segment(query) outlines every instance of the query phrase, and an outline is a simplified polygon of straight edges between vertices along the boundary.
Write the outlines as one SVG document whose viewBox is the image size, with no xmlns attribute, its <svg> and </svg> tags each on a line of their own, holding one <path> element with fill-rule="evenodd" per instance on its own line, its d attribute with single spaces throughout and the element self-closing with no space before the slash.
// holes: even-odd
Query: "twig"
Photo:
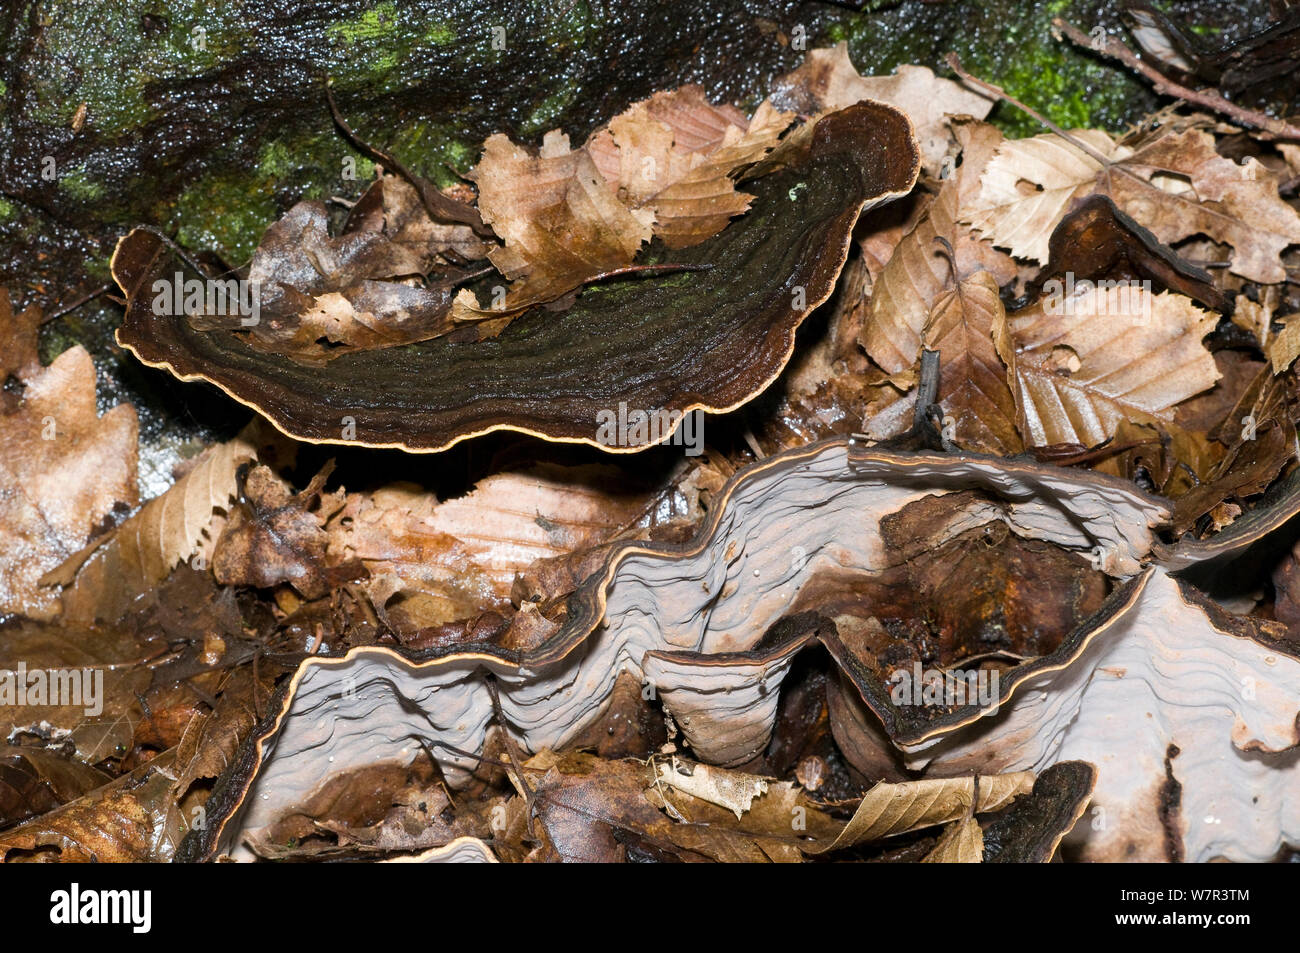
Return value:
<svg viewBox="0 0 1300 953">
<path fill-rule="evenodd" d="M 499 694 L 494 676 L 488 675 L 485 679 L 496 718 L 500 728 L 507 754 L 514 768 L 510 771 L 524 796 L 527 813 L 526 826 L 530 837 L 536 838 L 534 823 L 536 800 L 535 793 L 522 774 L 524 761 L 520 752 L 509 732 L 509 725 L 500 703 Z"/>
<path fill-rule="evenodd" d="M 354 146 L 374 160 L 396 172 L 416 190 L 426 211 L 432 219 L 459 222 L 467 225 L 481 236 L 487 237 L 495 234 L 483 222 L 477 210 L 470 205 L 451 199 L 444 195 L 429 181 L 411 171 L 391 154 L 382 151 L 362 139 L 351 127 L 343 117 L 333 96 L 330 81 L 326 78 L 325 87 L 326 97 L 333 119 L 347 138 Z"/>
<path fill-rule="evenodd" d="M 1093 37 L 1060 18 L 1053 18 L 1052 27 L 1076 44 L 1093 50 L 1109 58 L 1117 60 L 1151 81 L 1157 93 L 1170 96 L 1224 115 L 1238 124 L 1258 129 L 1276 138 L 1289 139 L 1300 139 L 1300 127 L 1291 124 L 1258 111 L 1244 108 L 1229 101 L 1218 93 L 1193 90 L 1171 80 L 1139 57 L 1116 37 L 1106 36 L 1103 42 L 1094 42 Z"/>
<path fill-rule="evenodd" d="M 963 81 L 980 89 L 996 99 L 1003 100 L 1020 109 L 1041 123 L 1051 131 L 1088 155 L 1107 169 L 1113 164 L 1111 160 L 1049 119 L 1038 111 L 1011 96 L 999 87 L 978 78 L 964 70 L 959 59 L 955 53 L 949 53 L 946 58 L 947 64 Z"/>
</svg>

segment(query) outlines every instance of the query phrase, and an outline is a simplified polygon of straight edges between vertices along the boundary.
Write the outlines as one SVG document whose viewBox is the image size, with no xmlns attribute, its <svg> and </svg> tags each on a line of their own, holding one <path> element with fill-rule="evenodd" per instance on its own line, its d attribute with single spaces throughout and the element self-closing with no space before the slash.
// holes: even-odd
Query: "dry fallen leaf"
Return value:
<svg viewBox="0 0 1300 953">
<path fill-rule="evenodd" d="M 809 850 L 814 853 L 822 853 L 930 826 L 949 823 L 965 816 L 975 802 L 975 814 L 1000 810 L 1017 797 L 1031 791 L 1035 775 L 1030 770 L 998 775 L 981 775 L 978 780 L 978 801 L 975 801 L 975 777 L 960 777 L 877 784 L 867 791 L 852 817 L 833 841 Z"/>
<path fill-rule="evenodd" d="M 843 108 L 864 99 L 889 103 L 907 114 L 915 129 L 927 175 L 938 176 L 945 160 L 951 155 L 955 141 L 950 126 L 950 117 L 963 115 L 983 120 L 995 104 L 991 98 L 958 82 L 936 76 L 930 68 L 904 64 L 889 76 L 861 76 L 852 64 L 845 41 L 834 47 L 810 51 L 801 67 L 775 82 L 771 100 L 782 108 L 810 114 Z"/>
<path fill-rule="evenodd" d="M 952 415 L 953 441 L 965 449 L 1008 455 L 1019 452 L 1024 448 L 1016 428 L 1016 404 L 1008 379 L 1014 379 L 1015 354 L 1008 328 L 1007 318 L 994 277 L 981 270 L 938 298 L 923 332 L 923 347 L 940 352 L 941 367 L 938 396 L 945 415 Z"/>
<path fill-rule="evenodd" d="M 1278 257 L 1285 248 L 1300 241 L 1300 214 L 1279 198 L 1277 178 L 1253 157 L 1240 164 L 1217 153 L 1213 135 L 1201 129 L 1168 132 L 1137 146 L 1119 145 L 1100 130 L 1075 130 L 1070 136 L 1090 148 L 1092 155 L 1053 133 L 1004 143 L 985 169 L 981 188 L 963 219 L 1018 258 L 1046 263 L 1049 236 L 1077 198 L 1097 190 L 1110 195 L 1118 206 L 1167 244 L 1201 234 L 1232 246 L 1231 270 L 1247 279 L 1267 284 L 1282 281 L 1287 273 Z"/>
<path fill-rule="evenodd" d="M 1113 436 L 1124 420 L 1170 420 L 1174 405 L 1212 386 L 1219 376 L 1214 360 L 1200 340 L 1216 325 L 1216 317 L 1198 308 L 1189 298 L 1167 292 L 1156 295 L 1141 287 L 1124 287 L 1121 294 L 1094 286 L 1059 302 L 1049 297 L 1008 318 L 1015 347 L 1015 391 L 1021 431 L 1028 445 L 1070 444 L 1093 446 Z"/>
<path fill-rule="evenodd" d="M 971 232 L 969 227 L 958 224 L 967 203 L 978 188 L 980 172 L 1002 139 L 996 128 L 979 122 L 958 126 L 957 136 L 962 145 L 963 162 L 941 186 L 938 194 L 899 243 L 872 288 L 869 316 L 861 340 L 866 353 L 897 382 L 909 385 L 920 352 L 922 333 L 937 300 L 951 285 L 951 267 L 936 239 L 942 238 L 952 246 L 959 280 L 964 279 L 983 269 L 1000 285 L 1013 279 L 1016 273 L 1010 258 Z"/>
</svg>

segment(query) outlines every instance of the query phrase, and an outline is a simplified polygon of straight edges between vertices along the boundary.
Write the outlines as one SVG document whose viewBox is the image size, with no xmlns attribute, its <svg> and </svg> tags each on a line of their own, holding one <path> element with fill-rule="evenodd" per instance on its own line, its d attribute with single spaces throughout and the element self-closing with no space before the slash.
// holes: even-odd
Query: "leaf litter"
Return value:
<svg viewBox="0 0 1300 953">
<path fill-rule="evenodd" d="M 439 191 L 390 156 L 341 221 L 323 202 L 302 201 L 269 228 L 243 275 L 262 284 L 264 322 L 251 329 L 214 314 L 190 314 L 194 329 L 236 334 L 307 363 L 461 333 L 471 350 L 532 309 L 561 312 L 611 276 L 672 275 L 674 253 L 722 233 L 752 207 L 745 181 L 770 174 L 819 117 L 873 98 L 911 119 L 924 173 L 909 196 L 863 215 L 836 291 L 772 389 L 746 407 L 710 419 L 704 452 L 683 457 L 655 449 L 634 462 L 518 436 L 439 473 L 327 456 L 254 421 L 234 439 L 196 453 L 158 498 L 138 499 L 134 410 L 96 406 L 92 359 L 76 347 L 42 367 L 34 347 L 41 316 L 1 295 L 0 620 L 7 755 L 0 759 L 0 856 L 4 861 L 477 857 L 510 861 L 1049 861 L 1054 859 L 1271 860 L 1300 847 L 1300 808 L 1292 797 L 1300 657 L 1300 547 L 1280 529 L 1299 508 L 1294 274 L 1300 266 L 1294 147 L 1206 112 L 1166 110 L 1127 132 L 1054 129 L 1013 141 L 984 121 L 1001 91 L 906 65 L 889 77 L 859 76 L 843 46 L 814 51 L 749 114 L 691 87 L 660 91 L 610 119 L 579 145 L 555 129 L 534 149 L 495 133 L 462 184 Z M 334 718 L 361 706 L 375 731 L 406 731 L 402 747 L 339 740 L 338 763 L 299 743 L 298 698 L 334 681 Z M 74 703 L 17 687 L 18 669 L 90 676 Z M 270 771 L 289 782 L 256 823 L 230 809 Z M 1207 572 L 1266 537 L 1278 556 Z M 478 732 L 459 741 L 442 729 L 453 713 Z M 1193 702 L 1191 684 L 1218 686 L 1213 707 Z M 603 656 L 604 631 L 637 633 Z M 1089 805 L 1112 818 L 1109 827 L 1079 823 Z M 580 674 L 590 698 L 555 688 Z M 1145 19 L 1137 39 L 1165 50 Z M 1185 672 L 1150 665 L 1168 654 Z"/>
</svg>

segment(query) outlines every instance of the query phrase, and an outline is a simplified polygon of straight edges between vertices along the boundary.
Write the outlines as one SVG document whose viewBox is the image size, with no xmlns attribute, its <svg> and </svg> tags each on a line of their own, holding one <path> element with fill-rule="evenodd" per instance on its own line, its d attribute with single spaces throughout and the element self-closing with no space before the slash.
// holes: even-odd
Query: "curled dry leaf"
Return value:
<svg viewBox="0 0 1300 953">
<path fill-rule="evenodd" d="M 1103 166 L 1096 158 L 1053 133 L 1024 139 L 1003 141 L 982 171 L 979 189 L 971 195 L 961 220 L 970 223 L 977 231 L 1018 258 L 1043 263 L 1049 261 L 1049 238 L 1076 198 L 1093 190 Z M 1117 153 L 1112 138 L 1098 130 L 1075 130 L 1072 135 L 1108 161 Z"/>
<path fill-rule="evenodd" d="M 1000 286 L 1017 275 L 1011 259 L 994 248 L 992 243 L 975 236 L 969 227 L 958 223 L 979 185 L 979 175 L 1003 137 L 993 126 L 977 122 L 958 125 L 955 133 L 962 147 L 962 162 L 942 184 L 937 195 L 903 237 L 871 288 L 870 311 L 860 340 L 868 355 L 898 383 L 910 385 L 921 349 L 923 330 L 938 300 L 952 285 L 953 267 L 937 239 L 944 239 L 953 250 L 952 256 L 959 281 L 982 270 L 988 272 Z"/>
<path fill-rule="evenodd" d="M 12 746 L 0 758 L 0 826 L 10 826 L 29 817 L 46 813 L 60 805 L 76 799 L 112 780 L 111 776 L 102 771 L 76 761 L 61 753 L 42 748 Z"/>
<path fill-rule="evenodd" d="M 836 47 L 810 50 L 801 66 L 775 83 L 770 99 L 778 107 L 809 115 L 842 108 L 865 99 L 885 102 L 902 110 L 913 121 L 927 174 L 938 177 L 944 161 L 952 152 L 955 143 L 950 126 L 950 117 L 961 115 L 984 120 L 995 102 L 984 94 L 952 80 L 938 77 L 927 67 L 901 64 L 893 75 L 862 77 L 849 59 L 847 42 L 841 42 Z"/>
<path fill-rule="evenodd" d="M 498 133 L 488 138 L 481 161 L 467 176 L 478 185 L 480 213 L 505 244 L 488 255 L 493 264 L 513 284 L 485 309 L 469 289 L 458 294 L 451 313 L 454 321 L 498 320 L 533 306 L 555 301 L 596 277 L 631 265 L 642 245 L 654 236 L 671 249 L 687 248 L 713 236 L 749 207 L 752 196 L 734 191 L 734 176 L 771 152 L 793 117 L 763 104 L 748 122 L 736 109 L 713 107 L 698 87 L 687 86 L 632 105 L 578 150 L 559 129 L 547 133 L 537 156 Z"/>
<path fill-rule="evenodd" d="M 170 799 L 174 778 L 171 773 L 171 753 L 166 753 L 122 777 L 44 815 L 0 833 L 0 863 L 56 861 L 90 863 L 170 861 L 187 828 L 183 816 Z"/>
<path fill-rule="evenodd" d="M 1008 455 L 1024 449 L 1016 425 L 1016 402 L 1008 381 L 1015 378 L 1015 353 L 997 283 L 991 275 L 981 270 L 938 298 L 923 332 L 923 346 L 940 354 L 939 400 L 944 412 L 953 419 L 953 442 L 965 449 Z"/>
<path fill-rule="evenodd" d="M 206 566 L 212 558 L 213 548 L 236 498 L 238 469 L 257 457 L 256 439 L 247 431 L 236 438 L 205 450 L 166 492 L 148 502 L 110 534 L 48 573 L 45 581 L 65 585 L 61 608 L 66 619 L 88 625 L 96 620 L 118 621 L 136 599 L 162 583 L 177 565 L 190 559 L 195 566 Z"/>
<path fill-rule="evenodd" d="M 863 797 L 853 816 L 833 841 L 811 852 L 820 853 L 909 831 L 963 819 L 972 811 L 979 813 L 1002 810 L 1017 797 L 1030 791 L 1034 782 L 1034 773 L 1027 771 L 1006 774 L 919 780 L 893 784 L 881 783 L 870 789 Z"/>
<path fill-rule="evenodd" d="M 983 861 L 984 845 L 983 833 L 978 821 L 974 817 L 952 822 L 931 851 L 922 859 L 922 863 L 979 863 Z"/>
<path fill-rule="evenodd" d="M 1018 258 L 1044 263 L 1049 259 L 1049 236 L 1076 198 L 1100 190 L 1111 196 L 1118 207 L 1167 244 L 1200 234 L 1233 247 L 1230 269 L 1247 279 L 1267 284 L 1285 279 L 1280 253 L 1300 240 L 1300 214 L 1280 199 L 1277 178 L 1253 157 L 1240 164 L 1217 153 L 1214 136 L 1202 129 L 1166 130 L 1145 143 L 1118 145 L 1101 130 L 1079 130 L 1070 135 L 1091 149 L 1091 154 L 1054 134 L 1004 142 L 986 168 L 980 190 L 964 220 Z"/>
</svg>

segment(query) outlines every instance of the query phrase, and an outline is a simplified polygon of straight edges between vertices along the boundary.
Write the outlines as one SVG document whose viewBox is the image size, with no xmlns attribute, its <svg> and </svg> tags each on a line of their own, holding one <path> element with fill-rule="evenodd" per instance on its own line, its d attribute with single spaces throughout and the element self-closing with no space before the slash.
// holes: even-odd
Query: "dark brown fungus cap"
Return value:
<svg viewBox="0 0 1300 953">
<path fill-rule="evenodd" d="M 777 377 L 792 353 L 795 331 L 806 316 L 829 296 L 846 259 L 853 227 L 863 209 L 910 192 L 919 171 L 919 152 L 906 115 L 880 103 L 865 102 L 823 117 L 810 135 L 795 135 L 764 164 L 780 166 L 745 185 L 756 197 L 750 210 L 712 239 L 683 251 L 649 250 L 658 262 L 706 267 L 611 282 L 587 291 L 564 313 L 537 310 L 516 320 L 496 338 L 465 342 L 458 334 L 400 347 L 352 352 L 316 367 L 256 348 L 236 331 L 194 329 L 185 317 L 153 314 L 151 284 L 178 271 L 179 262 L 151 232 L 135 229 L 120 242 L 112 261 L 113 274 L 128 298 L 127 314 L 116 340 L 146 364 L 167 369 L 182 380 L 206 380 L 268 418 L 285 433 L 302 440 L 433 452 L 499 428 L 531 433 L 553 441 L 597 443 L 598 413 L 620 407 L 651 412 L 729 411 L 755 397 Z M 606 449 L 633 452 L 647 443 Z M 345 439 L 346 417 L 355 429 Z"/>
</svg>

